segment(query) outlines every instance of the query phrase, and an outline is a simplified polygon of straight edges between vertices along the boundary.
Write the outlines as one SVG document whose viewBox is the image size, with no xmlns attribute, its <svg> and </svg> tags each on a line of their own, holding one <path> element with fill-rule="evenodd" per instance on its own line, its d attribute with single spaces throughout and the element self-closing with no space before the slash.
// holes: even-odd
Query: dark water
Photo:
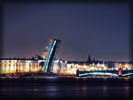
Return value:
<svg viewBox="0 0 133 100">
<path fill-rule="evenodd" d="M 17 100 L 24 99 L 37 99 L 35 100 L 41 99 L 43 100 L 47 98 L 52 99 L 60 99 L 64 98 L 77 99 L 91 99 L 105 99 L 107 100 L 111 98 L 118 100 L 118 98 L 127 100 L 132 98 L 133 92 L 132 80 L 130 81 L 126 79 L 116 79 L 118 80 L 110 79 L 106 79 L 106 81 L 105 81 L 102 79 L 88 79 L 62 78 L 46 78 L 44 79 L 3 79 L 1 80 L 0 95 L 0 100 L 5 99 L 13 99 Z"/>
</svg>

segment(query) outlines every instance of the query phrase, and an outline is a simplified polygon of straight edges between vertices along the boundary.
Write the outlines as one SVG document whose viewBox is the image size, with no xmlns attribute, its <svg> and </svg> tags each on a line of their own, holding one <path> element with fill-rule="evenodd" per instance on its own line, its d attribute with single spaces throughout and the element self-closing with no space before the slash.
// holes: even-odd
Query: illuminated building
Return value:
<svg viewBox="0 0 133 100">
<path fill-rule="evenodd" d="M 55 60 L 53 68 L 53 73 L 59 73 L 61 70 L 61 63 L 59 59 L 57 60 Z"/>
<path fill-rule="evenodd" d="M 128 70 L 129 68 L 129 70 L 133 70 L 133 64 L 128 64 L 129 66 Z"/>
<path fill-rule="evenodd" d="M 42 63 L 42 60 L 38 60 L 26 59 L 20 60 L 22 59 L 14 60 L 8 60 L 4 59 L 6 60 L 0 60 L 0 66 L 1 70 L 0 68 L 0 73 L 17 73 L 22 72 L 20 73 L 27 72 L 34 72 L 41 71 L 44 69 L 42 67 L 44 66 L 39 66 L 40 64 L 41 61 Z M 44 60 L 43 60 L 44 63 L 46 61 Z"/>
<path fill-rule="evenodd" d="M 124 70 L 133 70 L 133 64 L 127 63 L 123 62 L 125 63 L 115 63 L 115 68 L 117 71 L 120 67 L 121 68 Z"/>
<path fill-rule="evenodd" d="M 53 71 L 51 72 L 56 73 L 61 73 L 67 70 L 67 64 L 68 66 L 67 61 L 64 61 L 60 59 L 54 61 Z"/>
<path fill-rule="evenodd" d="M 62 59 L 56 59 L 58 60 L 54 60 L 53 64 L 53 68 L 52 72 L 57 74 L 68 75 L 76 75 L 76 72 L 77 70 L 82 71 L 99 71 L 114 70 L 118 70 L 120 66 L 123 70 L 133 70 L 133 64 L 123 63 L 124 64 L 118 63 L 113 64 L 116 66 L 113 68 L 108 68 L 108 65 L 103 63 L 101 64 L 99 63 L 95 64 L 93 63 L 88 65 L 84 64 L 80 65 L 81 64 L 69 63 L 66 61 L 60 60 Z M 36 57 L 33 58 L 35 59 L 19 59 L 13 60 L 15 59 L 10 59 L 0 60 L 0 73 L 21 73 L 34 72 L 38 72 L 43 71 L 44 67 L 45 60 L 43 59 L 39 59 Z"/>
</svg>

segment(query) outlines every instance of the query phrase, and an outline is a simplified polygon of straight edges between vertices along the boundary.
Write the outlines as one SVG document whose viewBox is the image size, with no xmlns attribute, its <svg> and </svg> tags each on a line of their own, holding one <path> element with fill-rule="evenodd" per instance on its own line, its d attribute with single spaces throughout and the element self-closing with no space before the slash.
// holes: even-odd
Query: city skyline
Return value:
<svg viewBox="0 0 133 100">
<path fill-rule="evenodd" d="M 116 3 L 110 4 L 106 3 L 96 4 L 18 4 L 12 4 L 8 3 L 4 5 L 4 40 L 3 45 L 4 57 L 31 57 L 37 54 L 41 55 L 50 38 L 58 38 L 62 40 L 62 44 L 56 57 L 67 60 L 81 60 L 85 61 L 90 53 L 93 57 L 99 60 L 128 61 L 129 59 L 129 20 L 129 4 L 123 3 L 118 4 Z"/>
</svg>

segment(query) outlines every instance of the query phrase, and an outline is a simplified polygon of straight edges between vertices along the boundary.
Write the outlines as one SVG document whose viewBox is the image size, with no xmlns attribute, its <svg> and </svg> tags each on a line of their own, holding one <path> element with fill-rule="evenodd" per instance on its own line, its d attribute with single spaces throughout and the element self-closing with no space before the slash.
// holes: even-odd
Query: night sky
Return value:
<svg viewBox="0 0 133 100">
<path fill-rule="evenodd" d="M 3 16 L 4 20 L 3 21 L 4 35 L 3 39 L 4 39 L 3 47 L 4 53 L 4 57 L 31 57 L 35 55 L 41 55 L 50 38 L 58 38 L 62 40 L 62 43 L 59 50 L 57 57 L 66 60 L 79 60 L 83 61 L 87 59 L 88 54 L 91 54 L 92 58 L 95 58 L 99 60 L 107 60 L 124 61 L 128 61 L 129 59 L 129 20 L 130 19 L 129 4 L 123 3 L 95 3 L 81 3 L 83 4 L 75 3 L 68 3 L 64 4 L 58 3 L 60 4 L 54 3 L 44 3 L 40 4 L 20 3 L 12 4 L 14 3 L 7 3 L 3 5 Z"/>
</svg>

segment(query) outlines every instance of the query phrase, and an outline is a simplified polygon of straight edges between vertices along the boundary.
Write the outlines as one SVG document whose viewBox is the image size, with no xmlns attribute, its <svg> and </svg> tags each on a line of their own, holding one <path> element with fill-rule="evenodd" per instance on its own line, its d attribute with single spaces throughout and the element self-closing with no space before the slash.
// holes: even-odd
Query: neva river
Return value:
<svg viewBox="0 0 133 100">
<path fill-rule="evenodd" d="M 81 78 L 77 77 L 44 77 L 39 78 L 22 78 L 16 79 L 12 78 L 8 79 L 0 79 L 0 100 L 19 100 L 24 99 L 22 100 L 30 99 L 39 100 L 39 99 L 43 100 L 50 99 L 62 99 L 60 100 L 66 99 L 70 100 L 71 99 L 88 99 L 95 100 L 93 99 L 100 100 L 107 100 L 111 99 L 116 100 L 120 100 L 118 99 L 125 100 L 132 99 L 133 92 L 133 88 L 132 84 L 133 82 L 133 78 L 126 78 L 128 77 L 122 78 L 106 78 L 108 77 L 102 78 L 95 78 L 85 77 Z"/>
</svg>

